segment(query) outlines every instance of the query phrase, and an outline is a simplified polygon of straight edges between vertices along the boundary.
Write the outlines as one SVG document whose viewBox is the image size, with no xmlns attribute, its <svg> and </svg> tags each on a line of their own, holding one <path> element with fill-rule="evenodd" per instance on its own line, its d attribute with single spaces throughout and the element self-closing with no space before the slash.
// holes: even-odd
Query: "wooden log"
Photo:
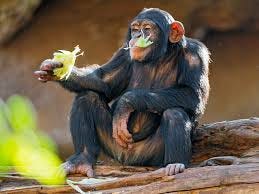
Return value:
<svg viewBox="0 0 259 194">
<path fill-rule="evenodd" d="M 194 165 L 206 160 L 202 165 L 214 165 L 218 163 L 223 164 L 237 164 L 235 165 L 200 167 L 187 169 L 184 173 L 179 174 L 174 177 L 165 178 L 160 171 L 150 172 L 154 168 L 144 167 L 139 168 L 135 167 L 107 166 L 97 166 L 95 170 L 97 176 L 114 176 L 118 177 L 129 176 L 106 183 L 101 183 L 89 186 L 80 186 L 85 191 L 101 190 L 104 193 L 111 193 L 115 192 L 122 193 L 160 193 L 169 192 L 192 193 L 216 193 L 221 192 L 236 193 L 257 192 L 259 183 L 259 118 L 251 118 L 232 121 L 227 121 L 204 125 L 194 130 L 192 135 L 193 145 L 193 157 L 192 162 Z M 35 185 L 18 189 L 13 189 L 5 190 L 5 193 L 60 193 L 73 192 L 72 188 L 68 186 L 51 187 Z M 85 178 L 83 177 L 69 177 L 74 180 Z M 229 157 L 218 157 L 226 154 Z M 211 159 L 211 157 L 217 157 Z"/>
<path fill-rule="evenodd" d="M 174 177 L 165 176 L 165 170 L 166 169 L 162 168 L 160 169 L 155 171 L 143 173 L 140 173 L 126 177 L 120 178 L 102 183 L 98 183 L 89 185 L 82 185 L 80 186 L 82 190 L 87 191 L 101 190 L 113 188 L 118 188 L 128 186 L 143 185 L 158 181 L 165 181 L 172 180 Z M 2 190 L 2 192 L 6 192 L 12 194 L 16 193 L 27 192 L 32 193 L 30 192 L 51 193 L 62 193 L 73 192 L 74 190 L 72 187 L 68 186 L 55 186 L 57 187 L 49 186 L 43 186 L 40 185 L 36 186 L 31 186 L 18 188 L 14 190 L 12 189 L 8 189 Z M 138 169 L 134 170 L 137 171 L 138 171 Z"/>
<path fill-rule="evenodd" d="M 193 131 L 192 139 L 193 147 L 193 152 L 192 163 L 195 164 L 199 163 L 209 158 L 217 156 L 230 155 L 240 157 L 255 156 L 259 157 L 259 118 L 252 118 L 248 119 L 243 119 L 230 121 L 226 121 L 209 124 L 203 125 Z"/>
<path fill-rule="evenodd" d="M 167 182 L 157 182 L 142 186 L 120 188 L 118 189 L 103 190 L 102 193 L 121 193 L 125 194 L 136 193 L 144 194 L 163 193 L 167 193 L 171 192 L 188 194 L 195 193 L 195 194 L 202 193 L 231 193 L 235 194 L 238 193 L 242 194 L 251 192 L 252 193 L 259 193 L 259 163 L 253 164 L 232 165 L 226 166 L 220 166 L 200 167 L 187 169 L 184 173 L 179 174 L 175 175 L 175 178 Z M 249 186 L 249 188 L 246 187 Z"/>
<path fill-rule="evenodd" d="M 157 169 L 157 167 L 153 167 L 135 166 L 114 166 L 102 165 L 98 165 L 94 167 L 95 173 L 96 176 L 101 177 L 109 176 L 116 177 L 121 177 L 133 175 L 137 173 L 141 173 L 153 171 Z M 16 169 L 12 166 L 0 166 L 0 176 L 0 180 L 2 176 L 2 178 L 17 179 L 25 179 L 22 177 L 20 177 L 18 173 L 13 170 Z M 82 179 L 82 175 L 78 174 L 74 174 L 73 176 L 68 176 L 72 178 L 72 179 L 76 179 L 76 177 L 81 177 Z M 1 173 L 2 170 L 3 171 L 4 170 L 6 171 Z M 27 175 L 25 174 L 21 174 L 25 176 Z"/>
<path fill-rule="evenodd" d="M 95 168 L 94 168 L 96 176 L 107 176 L 120 177 L 133 175 L 137 173 L 143 173 L 156 170 L 158 168 L 156 167 L 143 167 L 137 166 L 139 167 L 133 166 L 110 166 L 103 165 L 99 166 L 95 166 Z"/>
<path fill-rule="evenodd" d="M 253 164 L 247 164 L 223 166 L 218 166 L 200 167 L 187 169 L 184 173 L 181 173 L 171 177 L 164 177 L 164 172 L 160 171 L 149 172 L 147 173 L 142 173 L 122 178 L 118 178 L 117 180 L 104 183 L 95 184 L 90 186 L 80 186 L 81 189 L 85 191 L 102 191 L 102 193 L 141 193 L 146 194 L 155 193 L 178 192 L 190 192 L 194 191 L 197 193 L 204 191 L 220 191 L 224 186 L 225 190 L 231 190 L 232 186 L 234 191 L 238 188 L 242 188 L 246 185 L 250 185 L 250 188 L 257 189 L 259 182 L 259 166 L 258 162 Z M 19 193 L 43 193 L 47 194 L 52 193 L 69 193 L 74 192 L 72 188 L 68 186 L 53 187 L 41 186 L 33 186 L 29 187 L 25 187 L 13 190 L 2 190 L 2 192 L 10 194 Z M 146 184 L 142 186 L 137 186 L 135 185 Z M 239 187 L 233 187 L 237 185 L 242 185 Z M 230 187 L 229 189 L 225 187 Z"/>
</svg>

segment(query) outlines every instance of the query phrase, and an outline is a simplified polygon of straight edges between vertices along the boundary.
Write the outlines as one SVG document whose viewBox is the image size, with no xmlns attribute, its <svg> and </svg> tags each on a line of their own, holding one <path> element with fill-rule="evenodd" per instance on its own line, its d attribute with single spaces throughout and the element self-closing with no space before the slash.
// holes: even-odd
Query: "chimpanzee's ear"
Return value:
<svg viewBox="0 0 259 194">
<path fill-rule="evenodd" d="M 174 21 L 171 25 L 170 29 L 169 40 L 172 43 L 176 43 L 180 41 L 185 33 L 185 31 L 184 27 L 182 23 L 178 21 Z"/>
</svg>

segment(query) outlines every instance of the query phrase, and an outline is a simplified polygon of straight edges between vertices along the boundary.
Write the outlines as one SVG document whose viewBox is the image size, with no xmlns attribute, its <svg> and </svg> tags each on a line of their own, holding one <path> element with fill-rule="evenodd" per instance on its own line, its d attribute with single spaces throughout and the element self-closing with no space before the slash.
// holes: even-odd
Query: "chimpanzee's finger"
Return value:
<svg viewBox="0 0 259 194">
<path fill-rule="evenodd" d="M 120 123 L 118 118 L 113 118 L 113 124 L 112 122 L 113 128 L 113 137 L 115 140 L 121 147 L 126 148 L 127 148 L 127 144 L 124 140 L 123 137 L 119 136 L 122 134 L 119 132 L 121 128 L 121 121 Z"/>
<path fill-rule="evenodd" d="M 52 59 L 51 61 L 51 59 L 47 59 L 43 61 L 40 66 L 40 70 L 46 71 L 47 70 L 51 70 Z"/>
<path fill-rule="evenodd" d="M 48 59 L 44 61 L 43 61 L 40 67 L 40 70 L 47 71 L 51 71 L 55 69 L 56 68 L 64 67 L 63 66 L 63 64 L 59 62 L 51 60 L 52 59 Z"/>
<path fill-rule="evenodd" d="M 88 178 L 89 176 L 89 178 L 94 176 L 94 172 L 92 166 L 87 164 L 80 164 L 82 165 L 78 165 L 76 168 L 76 173 L 82 174 L 83 175 L 87 175 Z"/>
<path fill-rule="evenodd" d="M 120 123 L 117 134 L 118 134 L 118 135 L 121 139 L 127 143 L 131 143 L 133 140 L 132 141 L 132 136 L 128 131 L 126 123 L 120 122 L 118 123 Z"/>
<path fill-rule="evenodd" d="M 124 141 L 122 142 L 126 144 L 131 143 L 131 139 L 127 139 L 123 134 L 121 131 L 123 130 L 118 130 L 118 138 L 122 141 Z"/>
<path fill-rule="evenodd" d="M 179 173 L 180 171 L 180 173 L 184 171 L 185 169 L 185 165 L 183 163 L 180 167 Z"/>
<path fill-rule="evenodd" d="M 169 176 L 170 176 L 183 172 L 185 168 L 184 164 L 179 163 L 176 163 L 172 164 L 168 164 L 165 168 L 165 174 Z"/>
<path fill-rule="evenodd" d="M 175 165 L 171 165 L 170 168 L 169 172 L 169 176 L 175 175 L 176 174 L 175 170 L 177 166 L 177 164 L 173 164 Z"/>
<path fill-rule="evenodd" d="M 113 130 L 112 137 L 116 139 L 117 137 L 117 123 L 115 119 L 113 119 L 113 123 L 112 124 Z"/>
<path fill-rule="evenodd" d="M 116 141 L 121 147 L 126 148 L 127 148 L 127 144 L 123 141 L 121 140 L 119 136 L 116 138 L 115 139 Z"/>
<path fill-rule="evenodd" d="M 90 177 L 94 177 L 94 172 L 92 168 L 89 168 L 87 171 L 86 175 L 88 176 L 86 177 L 92 178 Z"/>
<path fill-rule="evenodd" d="M 132 143 L 133 139 L 132 140 L 132 136 L 129 132 L 127 128 L 128 127 L 123 126 L 120 131 L 123 137 L 125 138 L 127 142 Z"/>
<path fill-rule="evenodd" d="M 54 77 L 50 75 L 43 75 L 45 76 L 40 76 L 40 78 L 45 79 L 48 81 L 52 81 L 55 80 L 55 77 Z"/>
<path fill-rule="evenodd" d="M 128 150 L 131 150 L 133 148 L 133 144 L 129 143 L 128 146 Z"/>
<path fill-rule="evenodd" d="M 176 174 L 180 173 L 181 164 L 176 164 L 175 167 L 174 174 Z"/>
<path fill-rule="evenodd" d="M 75 171 L 75 169 L 70 162 L 64 162 L 66 163 L 62 163 L 57 170 L 56 175 L 57 176 L 64 176 L 64 172 L 66 176 L 67 175 L 70 174 L 71 170 Z"/>
<path fill-rule="evenodd" d="M 122 126 L 124 136 L 129 139 L 133 137 L 132 136 L 129 132 L 127 128 L 128 127 L 127 124 L 127 120 L 126 119 L 122 119 L 121 122 L 121 128 Z"/>
<path fill-rule="evenodd" d="M 52 64 L 52 70 L 56 68 L 60 68 L 63 67 L 63 64 L 60 62 L 53 61 Z"/>
<path fill-rule="evenodd" d="M 48 72 L 44 71 L 36 71 L 35 70 L 34 75 L 38 77 L 48 75 Z"/>
<path fill-rule="evenodd" d="M 119 120 L 118 133 L 122 138 L 125 142 L 130 143 L 133 141 L 132 136 L 129 132 L 127 128 L 127 118 L 120 118 Z"/>
<path fill-rule="evenodd" d="M 48 81 L 48 80 L 45 79 L 40 77 L 39 76 L 38 80 L 44 83 Z"/>
</svg>

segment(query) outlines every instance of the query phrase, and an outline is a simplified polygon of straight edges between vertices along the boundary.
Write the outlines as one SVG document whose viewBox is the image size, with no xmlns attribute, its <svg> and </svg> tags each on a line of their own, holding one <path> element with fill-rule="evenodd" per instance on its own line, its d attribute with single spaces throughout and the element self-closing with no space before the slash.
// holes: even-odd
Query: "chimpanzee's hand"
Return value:
<svg viewBox="0 0 259 194">
<path fill-rule="evenodd" d="M 57 77 L 53 74 L 53 70 L 56 68 L 64 67 L 63 66 L 63 64 L 59 62 L 56 62 L 50 59 L 48 59 L 44 61 L 41 64 L 40 69 L 39 71 L 35 71 L 34 73 L 36 77 L 37 77 L 39 81 L 44 82 L 57 80 Z"/>
<path fill-rule="evenodd" d="M 119 115 L 115 115 L 113 118 L 113 137 L 117 143 L 121 146 L 126 149 L 126 148 L 131 149 L 132 147 L 132 143 L 133 141 L 132 136 L 129 132 L 127 128 L 128 119 L 129 119 L 130 112 L 126 112 Z"/>
</svg>

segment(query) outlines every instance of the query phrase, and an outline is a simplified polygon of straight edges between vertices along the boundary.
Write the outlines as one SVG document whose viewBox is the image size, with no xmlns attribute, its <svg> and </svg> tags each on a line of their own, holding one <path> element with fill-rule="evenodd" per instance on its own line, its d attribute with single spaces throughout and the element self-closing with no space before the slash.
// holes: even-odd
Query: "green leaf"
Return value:
<svg viewBox="0 0 259 194">
<path fill-rule="evenodd" d="M 65 180 L 65 172 L 61 169 L 58 171 L 61 161 L 57 155 L 55 145 L 47 135 L 45 135 L 41 132 L 37 131 L 36 120 L 36 115 L 34 107 L 28 99 L 22 96 L 14 95 L 7 100 L 6 105 L 0 98 L 0 166 L 15 166 L 17 171 L 27 177 L 36 179 L 38 181 L 43 184 L 63 184 Z M 1 168 L 2 171 L 9 169 L 7 168 Z"/>
<path fill-rule="evenodd" d="M 0 136 L 0 166 L 10 166 L 12 161 L 12 156 L 15 151 L 13 148 L 13 146 L 9 147 L 9 142 L 11 137 L 10 133 L 8 133 L 5 131 L 1 131 Z M 0 169 L 3 170 L 5 169 Z"/>
<path fill-rule="evenodd" d="M 0 99 L 0 136 L 4 134 L 1 133 L 5 133 L 10 130 L 7 118 L 5 111 L 6 110 L 6 106 L 2 99 Z"/>
<path fill-rule="evenodd" d="M 48 135 L 42 132 L 38 132 L 37 134 L 39 145 L 40 143 L 40 147 L 41 147 L 53 152 L 53 153 L 57 153 L 57 149 L 56 145 Z"/>
<path fill-rule="evenodd" d="M 57 170 L 61 163 L 61 162 L 57 155 L 53 153 L 49 150 L 40 147 L 36 147 L 29 143 L 27 139 L 20 136 L 16 136 L 15 139 L 16 144 L 21 146 L 19 146 L 15 147 L 17 148 L 16 152 L 14 152 L 13 163 L 16 167 L 16 170 L 21 173 L 24 174 L 29 177 L 33 177 L 43 184 L 60 184 L 64 183 L 65 179 L 65 173 L 61 171 L 62 172 L 58 172 Z"/>
<path fill-rule="evenodd" d="M 154 43 L 148 39 L 151 37 L 149 36 L 145 38 L 142 36 L 139 38 L 138 39 L 135 44 L 135 46 L 143 48 L 145 48 L 151 45 L 152 44 Z"/>
<path fill-rule="evenodd" d="M 6 104 L 7 104 L 6 114 L 11 127 L 14 131 L 19 132 L 30 130 L 35 130 L 37 126 L 36 125 L 36 112 L 33 106 L 30 101 L 26 98 L 21 96 L 15 95 L 13 96 L 12 96 L 8 99 Z"/>
</svg>

